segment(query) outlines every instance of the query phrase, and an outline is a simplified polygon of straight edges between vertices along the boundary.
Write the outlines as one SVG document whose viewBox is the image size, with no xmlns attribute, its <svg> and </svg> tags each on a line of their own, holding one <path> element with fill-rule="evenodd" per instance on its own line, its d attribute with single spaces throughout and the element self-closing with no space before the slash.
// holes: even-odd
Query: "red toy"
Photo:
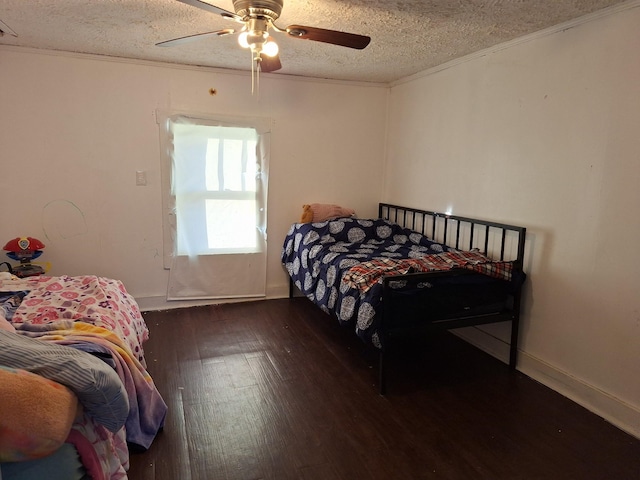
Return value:
<svg viewBox="0 0 640 480">
<path fill-rule="evenodd" d="M 43 253 L 42 250 L 45 246 L 40 240 L 30 237 L 18 237 L 6 243 L 3 249 L 9 252 L 6 254 L 12 259 L 20 262 L 20 265 L 11 269 L 11 273 L 21 278 L 44 274 L 43 268 L 37 265 L 32 264 L 31 260 L 37 258 Z"/>
</svg>

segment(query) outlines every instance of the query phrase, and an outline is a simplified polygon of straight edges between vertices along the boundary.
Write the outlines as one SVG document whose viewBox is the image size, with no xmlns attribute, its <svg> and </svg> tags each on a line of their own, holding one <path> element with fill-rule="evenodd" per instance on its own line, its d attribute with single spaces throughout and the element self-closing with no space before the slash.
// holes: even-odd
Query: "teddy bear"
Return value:
<svg viewBox="0 0 640 480">
<path fill-rule="evenodd" d="M 307 204 L 306 204 L 302 206 L 303 210 L 300 220 L 300 223 L 309 223 L 313 221 L 313 210 L 311 209 L 311 205 Z"/>
</svg>

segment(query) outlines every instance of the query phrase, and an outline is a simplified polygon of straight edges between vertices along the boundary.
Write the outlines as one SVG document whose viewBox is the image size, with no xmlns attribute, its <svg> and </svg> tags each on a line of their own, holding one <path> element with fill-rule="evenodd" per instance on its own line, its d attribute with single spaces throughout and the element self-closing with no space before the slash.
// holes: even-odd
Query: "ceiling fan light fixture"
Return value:
<svg viewBox="0 0 640 480">
<path fill-rule="evenodd" d="M 238 43 L 244 48 L 261 48 L 267 41 L 267 32 L 244 31 L 240 34 L 238 38 Z"/>
<path fill-rule="evenodd" d="M 246 31 L 244 31 L 240 33 L 238 37 L 238 41 L 239 45 L 243 48 L 249 48 L 249 44 L 247 40 L 249 33 Z"/>
<path fill-rule="evenodd" d="M 275 41 L 274 42 L 270 36 L 267 40 L 267 42 L 263 45 L 262 49 L 262 53 L 270 57 L 273 57 L 277 55 L 279 51 L 279 47 Z"/>
</svg>

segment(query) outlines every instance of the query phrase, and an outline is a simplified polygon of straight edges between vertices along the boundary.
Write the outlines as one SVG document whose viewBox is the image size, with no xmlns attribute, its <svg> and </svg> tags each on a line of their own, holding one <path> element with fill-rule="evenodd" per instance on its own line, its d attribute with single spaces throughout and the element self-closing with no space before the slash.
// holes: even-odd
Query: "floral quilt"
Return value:
<svg viewBox="0 0 640 480">
<path fill-rule="evenodd" d="M 115 332 L 129 347 L 133 355 L 144 364 L 143 344 L 148 338 L 148 329 L 135 301 L 126 290 L 121 281 L 97 276 L 62 276 L 56 277 L 36 276 L 22 279 L 0 281 L 0 291 L 28 291 L 28 294 L 13 314 L 11 321 L 16 326 L 22 323 L 40 325 L 62 320 L 82 321 Z"/>
</svg>

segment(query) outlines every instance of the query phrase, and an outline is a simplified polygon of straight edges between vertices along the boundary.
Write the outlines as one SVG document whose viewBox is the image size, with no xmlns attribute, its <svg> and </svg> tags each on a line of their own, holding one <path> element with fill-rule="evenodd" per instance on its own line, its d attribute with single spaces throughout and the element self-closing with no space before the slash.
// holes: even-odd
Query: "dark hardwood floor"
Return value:
<svg viewBox="0 0 640 480">
<path fill-rule="evenodd" d="M 389 366 L 388 395 L 378 396 L 376 356 L 349 330 L 302 298 L 221 305 L 145 313 L 151 336 L 145 347 L 148 368 L 170 409 L 165 426 L 148 452 L 131 455 L 130 480 L 210 480 L 299 479 L 303 480 L 516 479 L 575 479 L 640 480 L 640 442 L 574 403 L 448 333 L 400 344 Z"/>
</svg>

